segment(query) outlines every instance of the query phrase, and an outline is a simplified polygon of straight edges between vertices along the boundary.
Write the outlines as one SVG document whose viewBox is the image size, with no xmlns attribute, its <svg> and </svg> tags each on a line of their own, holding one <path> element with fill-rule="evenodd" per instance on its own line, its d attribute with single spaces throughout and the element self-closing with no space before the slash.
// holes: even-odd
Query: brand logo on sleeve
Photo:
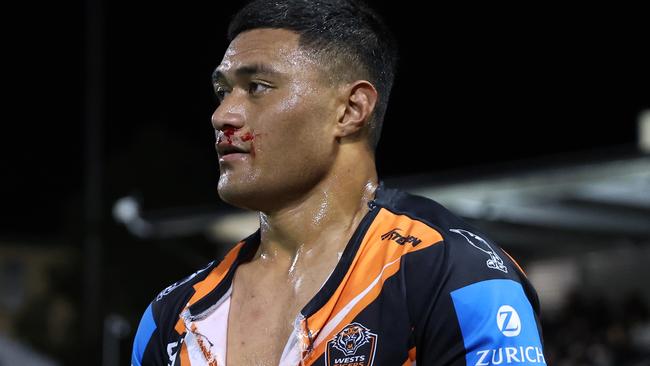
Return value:
<svg viewBox="0 0 650 366">
<path fill-rule="evenodd" d="M 472 365 L 477 366 L 487 366 L 508 364 L 523 365 L 546 365 L 541 347 L 531 346 L 520 346 L 518 347 L 507 347 L 477 351 L 478 360 Z"/>
<path fill-rule="evenodd" d="M 508 305 L 502 305 L 498 310 L 496 319 L 498 328 L 504 336 L 509 337 L 514 337 L 520 334 L 521 330 L 521 323 L 520 318 L 518 314 L 514 308 Z"/>
<path fill-rule="evenodd" d="M 529 346 L 508 347 L 480 350 L 477 353 L 478 359 L 473 366 L 485 366 L 516 363 L 533 364 L 544 364 L 545 362 L 541 347 L 527 345 Z M 507 337 L 516 337 L 521 333 L 522 329 L 521 320 L 516 310 L 511 305 L 502 305 L 497 312 L 496 319 L 497 327 L 502 334 Z"/>
<path fill-rule="evenodd" d="M 373 364 L 376 346 L 377 335 L 373 333 L 367 328 L 359 323 L 355 322 L 346 326 L 327 343 L 327 348 L 325 358 L 325 362 L 326 366 L 372 366 Z"/>
<path fill-rule="evenodd" d="M 488 243 L 484 239 L 477 235 L 466 230 L 460 229 L 450 229 L 450 231 L 458 234 L 464 237 L 472 246 L 488 255 L 490 257 L 486 262 L 488 268 L 499 270 L 507 274 L 508 270 L 503 261 Z"/>
<path fill-rule="evenodd" d="M 450 292 L 466 350 L 471 350 L 466 353 L 466 365 L 477 366 L 490 366 L 494 365 L 509 366 L 542 366 L 546 364 L 537 324 L 535 313 L 520 283 L 507 279 L 493 279 L 474 283 Z"/>
<path fill-rule="evenodd" d="M 402 230 L 399 228 L 395 228 L 390 231 L 382 235 L 381 238 L 383 240 L 392 240 L 401 245 L 407 244 L 408 243 L 412 243 L 413 247 L 414 247 L 421 243 L 421 241 L 418 237 L 408 235 L 406 236 L 401 235 L 398 231 Z"/>
</svg>

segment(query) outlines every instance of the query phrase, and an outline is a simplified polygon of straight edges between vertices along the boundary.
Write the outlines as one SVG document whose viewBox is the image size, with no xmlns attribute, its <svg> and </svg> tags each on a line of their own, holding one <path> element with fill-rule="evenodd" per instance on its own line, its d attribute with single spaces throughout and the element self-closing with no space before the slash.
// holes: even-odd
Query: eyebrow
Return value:
<svg viewBox="0 0 650 366">
<path fill-rule="evenodd" d="M 256 64 L 249 65 L 245 65 L 238 67 L 234 72 L 235 77 L 241 77 L 255 75 L 259 75 L 278 76 L 282 73 L 271 66 L 267 64 L 261 63 Z M 228 78 L 225 73 L 218 69 L 216 69 L 212 75 L 212 80 L 214 84 L 220 83 L 224 80 L 228 81 Z"/>
</svg>

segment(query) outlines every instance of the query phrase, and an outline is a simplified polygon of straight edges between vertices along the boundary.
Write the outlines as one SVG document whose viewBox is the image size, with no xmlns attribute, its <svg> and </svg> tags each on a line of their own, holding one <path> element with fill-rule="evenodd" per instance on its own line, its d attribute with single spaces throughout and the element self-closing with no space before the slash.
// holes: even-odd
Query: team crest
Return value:
<svg viewBox="0 0 650 366">
<path fill-rule="evenodd" d="M 369 331 L 369 329 L 358 323 L 354 322 L 346 326 L 327 343 L 327 348 L 325 358 L 326 366 L 372 366 L 375 354 L 377 335 Z"/>
</svg>

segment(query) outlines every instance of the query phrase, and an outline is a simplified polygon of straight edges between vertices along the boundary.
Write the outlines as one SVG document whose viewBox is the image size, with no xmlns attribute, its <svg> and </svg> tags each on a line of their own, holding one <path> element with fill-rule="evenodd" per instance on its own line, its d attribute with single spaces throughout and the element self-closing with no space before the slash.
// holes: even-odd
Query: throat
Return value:
<svg viewBox="0 0 650 366">
<path fill-rule="evenodd" d="M 261 243 L 262 252 L 269 257 L 286 257 L 289 263 L 293 262 L 296 255 L 301 260 L 300 256 L 319 247 L 329 247 L 333 243 L 341 243 L 345 244 L 369 209 L 368 204 L 373 200 L 377 186 L 376 180 L 358 182 L 352 186 L 343 179 L 333 179 L 314 188 L 310 192 L 294 202 L 288 203 L 283 207 L 271 212 L 260 212 L 260 221 Z M 332 248 L 335 253 L 340 248 Z"/>
</svg>

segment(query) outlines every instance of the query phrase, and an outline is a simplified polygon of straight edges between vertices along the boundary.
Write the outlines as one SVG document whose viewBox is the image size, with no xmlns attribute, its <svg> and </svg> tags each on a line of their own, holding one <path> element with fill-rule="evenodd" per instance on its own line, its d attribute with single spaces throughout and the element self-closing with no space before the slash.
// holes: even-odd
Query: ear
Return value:
<svg viewBox="0 0 650 366">
<path fill-rule="evenodd" d="M 341 107 L 336 128 L 336 137 L 340 138 L 352 135 L 363 129 L 369 122 L 376 105 L 378 95 L 376 89 L 370 82 L 363 80 L 359 80 L 350 84 L 346 84 L 342 89 L 342 98 L 344 103 Z"/>
</svg>

